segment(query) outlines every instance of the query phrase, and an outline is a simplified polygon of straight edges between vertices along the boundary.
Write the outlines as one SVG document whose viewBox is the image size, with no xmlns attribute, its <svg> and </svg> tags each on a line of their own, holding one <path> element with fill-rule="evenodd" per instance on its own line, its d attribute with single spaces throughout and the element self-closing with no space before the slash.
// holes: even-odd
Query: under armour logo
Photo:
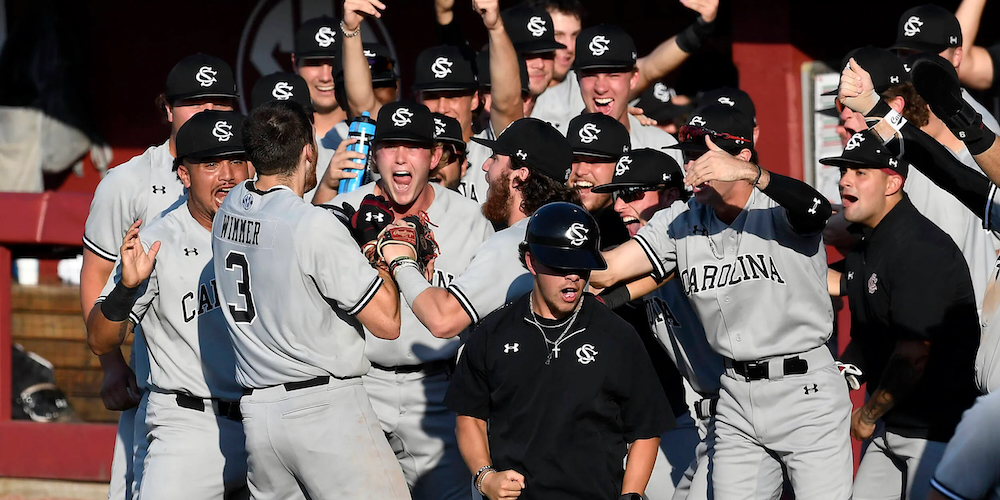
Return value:
<svg viewBox="0 0 1000 500">
<path fill-rule="evenodd" d="M 666 85 L 661 82 L 657 82 L 654 86 L 653 91 L 653 97 L 660 101 L 665 103 L 670 101 L 670 100 L 677 95 L 675 89 L 667 87 Z"/>
<path fill-rule="evenodd" d="M 911 69 L 908 64 L 904 63 L 903 65 L 904 71 L 906 71 L 908 74 L 911 70 Z"/>
<path fill-rule="evenodd" d="M 289 83 L 284 81 L 281 81 L 276 83 L 271 93 L 272 97 L 278 100 L 287 100 L 294 96 L 292 92 L 293 87 Z"/>
<path fill-rule="evenodd" d="M 812 384 L 814 385 L 810 388 L 809 386 L 804 386 L 804 391 L 806 395 L 810 395 L 809 394 L 818 392 L 818 384 Z"/>
<path fill-rule="evenodd" d="M 585 365 L 596 361 L 596 355 L 598 352 L 595 347 L 591 344 L 588 343 L 583 345 L 575 351 L 578 358 L 578 362 Z"/>
<path fill-rule="evenodd" d="M 877 290 L 877 286 L 878 280 L 877 276 L 874 272 L 870 277 L 867 283 L 868 291 L 870 294 L 874 294 Z"/>
<path fill-rule="evenodd" d="M 526 161 L 528 155 L 520 149 L 516 152 L 516 156 L 522 161 Z"/>
<path fill-rule="evenodd" d="M 619 177 L 623 175 L 628 171 L 633 160 L 628 156 L 622 156 L 617 163 L 615 169 L 615 176 Z"/>
<path fill-rule="evenodd" d="M 819 204 L 821 203 L 821 200 L 817 198 L 813 198 L 812 202 L 814 202 L 812 206 L 808 211 L 809 214 L 815 215 Z"/>
<path fill-rule="evenodd" d="M 166 187 L 161 185 L 161 186 L 154 185 L 153 184 L 152 189 L 153 194 L 166 194 Z"/>
<path fill-rule="evenodd" d="M 920 28 L 923 24 L 923 23 L 918 16 L 911 16 L 904 25 L 904 36 L 911 37 L 920 32 Z"/>
<path fill-rule="evenodd" d="M 572 246 L 578 247 L 587 241 L 589 229 L 579 222 L 573 222 L 564 235 L 569 239 Z"/>
<path fill-rule="evenodd" d="M 956 36 L 950 36 L 949 40 L 950 44 L 957 44 L 958 42 L 958 37 Z"/>
<path fill-rule="evenodd" d="M 849 270 L 847 278 L 849 280 L 853 280 L 854 276 L 854 272 Z"/>
<path fill-rule="evenodd" d="M 900 80 L 899 76 L 895 76 L 895 75 L 889 78 L 890 83 L 894 84 L 898 84 Z"/>
<path fill-rule="evenodd" d="M 579 132 L 579 137 L 582 143 L 589 144 L 593 142 L 598 139 L 598 135 L 601 131 L 595 124 L 591 123 L 585 123 Z"/>
<path fill-rule="evenodd" d="M 324 26 L 319 28 L 314 37 L 314 39 L 320 47 L 326 48 L 333 44 L 335 40 L 335 31 L 331 28 L 327 26 Z"/>
<path fill-rule="evenodd" d="M 243 197 L 241 201 L 243 209 L 246 210 L 250 210 L 253 204 L 253 197 L 250 193 L 246 193 Z"/>
<path fill-rule="evenodd" d="M 532 16 L 529 20 L 526 27 L 533 37 L 539 37 L 543 35 L 547 30 L 545 21 L 539 16 Z"/>
<path fill-rule="evenodd" d="M 703 236 L 707 236 L 708 234 L 707 228 L 703 226 L 695 225 L 692 229 L 692 233 L 695 234 Z"/>
<path fill-rule="evenodd" d="M 394 126 L 398 127 L 402 127 L 411 123 L 413 114 L 408 108 L 403 107 L 396 110 L 391 117 Z"/>
<path fill-rule="evenodd" d="M 435 78 L 439 79 L 443 78 L 452 73 L 453 62 L 446 57 L 441 56 L 437 58 L 431 66 L 431 70 L 433 73 Z"/>
<path fill-rule="evenodd" d="M 227 121 L 221 120 L 216 122 L 212 134 L 221 142 L 227 142 L 233 137 L 233 133 L 231 132 L 232 126 Z"/>
<path fill-rule="evenodd" d="M 199 84 L 203 87 L 209 87 L 218 80 L 214 77 L 218 72 L 209 66 L 202 66 L 196 75 L 196 79 Z"/>
<path fill-rule="evenodd" d="M 595 35 L 590 42 L 588 47 L 589 49 L 595 57 L 599 57 L 606 53 L 609 49 L 610 40 L 606 37 L 602 35 Z"/>
<path fill-rule="evenodd" d="M 694 115 L 689 122 L 689 125 L 691 125 L 703 127 L 707 125 L 707 124 L 704 120 L 700 115 Z"/>
<path fill-rule="evenodd" d="M 888 159 L 888 163 L 891 167 L 896 168 L 898 164 L 898 163 L 897 159 L 893 158 Z"/>
<path fill-rule="evenodd" d="M 197 248 L 184 248 L 183 250 L 185 254 L 185 256 L 195 255 L 196 256 L 198 255 L 198 251 Z"/>
<path fill-rule="evenodd" d="M 379 223 L 384 223 L 385 214 L 380 212 L 367 212 L 365 218 L 366 222 L 372 222 L 373 220 Z"/>
<path fill-rule="evenodd" d="M 444 134 L 446 129 L 445 124 L 440 118 L 434 118 L 435 128 L 435 136 L 440 136 Z"/>
<path fill-rule="evenodd" d="M 717 99 L 717 102 L 731 107 L 735 105 L 736 103 L 730 98 L 726 96 L 722 96 Z"/>
<path fill-rule="evenodd" d="M 514 344 L 506 343 L 504 346 L 504 353 L 515 352 L 515 353 L 519 351 L 519 343 L 512 343 Z"/>
<path fill-rule="evenodd" d="M 662 181 L 664 182 L 668 182 L 671 180 L 672 176 L 672 174 L 664 173 L 662 175 Z"/>
<path fill-rule="evenodd" d="M 861 146 L 861 143 L 865 141 L 865 137 L 859 132 L 854 134 L 848 141 L 845 147 L 845 151 L 849 151 Z"/>
</svg>

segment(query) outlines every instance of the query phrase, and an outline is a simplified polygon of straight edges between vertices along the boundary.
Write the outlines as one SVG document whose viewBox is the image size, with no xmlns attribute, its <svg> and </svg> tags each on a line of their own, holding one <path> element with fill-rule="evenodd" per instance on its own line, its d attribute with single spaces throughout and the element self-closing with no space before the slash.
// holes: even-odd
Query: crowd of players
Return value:
<svg viewBox="0 0 1000 500">
<path fill-rule="evenodd" d="M 690 100 L 657 83 L 712 36 L 717 0 L 681 0 L 700 15 L 695 23 L 641 58 L 628 32 L 610 24 L 582 27 L 583 11 L 573 0 L 533 0 L 501 12 L 497 0 L 474 0 L 489 42 L 478 54 L 470 48 L 448 0 L 435 1 L 440 45 L 422 51 L 415 63 L 414 101 L 400 100 L 394 62 L 384 47 L 361 40 L 363 19 L 393 14 L 380 0 L 345 0 L 343 21 L 325 17 L 304 22 L 295 36 L 294 72 L 263 76 L 252 89 L 247 117 L 233 110 L 239 97 L 229 66 L 203 53 L 184 58 L 169 74 L 159 102 L 172 129 L 168 140 L 110 171 L 97 189 L 85 230 L 81 296 L 90 344 L 106 373 L 101 395 L 109 409 L 121 410 L 109 498 L 595 498 L 809 498 L 1000 498 L 1000 447 L 995 422 L 998 350 L 992 322 L 998 243 L 993 237 L 1000 163 L 996 121 L 960 87 L 964 28 L 953 14 L 931 4 L 903 12 L 892 51 L 864 46 L 846 55 L 836 102 L 845 153 L 820 161 L 840 168 L 842 205 L 836 207 L 804 182 L 768 171 L 754 149 L 760 133 L 751 96 L 735 88 L 716 89 Z M 337 190 L 366 155 L 350 150 L 349 121 L 365 112 L 377 120 L 366 182 L 351 193 Z M 386 227 L 404 228 L 412 215 L 429 222 L 438 253 L 425 269 L 413 248 L 378 237 Z M 832 295 L 850 298 L 853 342 L 840 357 L 827 346 L 833 331 Z M 853 478 L 851 435 L 867 444 L 857 476 Z M 992 56 L 982 48 L 966 49 L 977 56 L 976 79 L 981 82 Z M 849 391 L 867 383 L 868 401 L 852 413 Z M 848 258 L 828 268 L 825 244 L 836 245 Z M 134 333 L 130 364 L 121 356 L 121 344 Z"/>
</svg>

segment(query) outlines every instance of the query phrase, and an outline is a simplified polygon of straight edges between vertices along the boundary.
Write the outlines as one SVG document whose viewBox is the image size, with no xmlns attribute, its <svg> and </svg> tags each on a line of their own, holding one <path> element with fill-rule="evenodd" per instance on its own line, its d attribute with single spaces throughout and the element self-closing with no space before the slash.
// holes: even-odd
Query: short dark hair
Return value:
<svg viewBox="0 0 1000 500">
<path fill-rule="evenodd" d="M 565 184 L 556 181 L 528 166 L 516 158 L 511 157 L 511 169 L 515 171 L 521 168 L 528 168 L 529 176 L 523 181 L 517 182 L 514 187 L 521 192 L 522 205 L 521 210 L 525 215 L 530 216 L 538 209 L 549 203 L 556 202 L 568 202 L 583 206 L 577 189 L 570 188 Z"/>
<path fill-rule="evenodd" d="M 556 11 L 565 14 L 574 15 L 580 19 L 582 23 L 586 15 L 586 11 L 582 4 L 579 0 L 525 0 L 525 4 L 534 7 L 542 8 L 548 11 Z"/>
<path fill-rule="evenodd" d="M 295 171 L 303 147 L 310 143 L 315 149 L 315 141 L 309 115 L 301 105 L 291 100 L 285 101 L 272 101 L 261 105 L 251 110 L 244 123 L 242 135 L 247 157 L 260 175 L 287 175 Z"/>
</svg>

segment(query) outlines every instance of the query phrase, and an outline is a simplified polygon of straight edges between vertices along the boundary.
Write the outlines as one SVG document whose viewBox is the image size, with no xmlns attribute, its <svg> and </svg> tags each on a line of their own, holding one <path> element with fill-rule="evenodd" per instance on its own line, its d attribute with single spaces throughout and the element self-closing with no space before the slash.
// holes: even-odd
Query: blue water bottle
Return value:
<svg viewBox="0 0 1000 500">
<path fill-rule="evenodd" d="M 361 116 L 355 118 L 351 123 L 349 129 L 348 139 L 354 138 L 358 141 L 347 146 L 346 150 L 360 152 L 366 156 L 362 159 L 356 159 L 352 160 L 361 166 L 357 169 L 347 169 L 348 172 L 353 172 L 357 174 L 355 178 L 342 179 L 339 184 L 339 193 L 345 193 L 353 191 L 362 185 L 366 176 L 368 162 L 370 158 L 370 145 L 375 133 L 376 123 L 370 116 L 369 112 L 365 111 Z"/>
</svg>

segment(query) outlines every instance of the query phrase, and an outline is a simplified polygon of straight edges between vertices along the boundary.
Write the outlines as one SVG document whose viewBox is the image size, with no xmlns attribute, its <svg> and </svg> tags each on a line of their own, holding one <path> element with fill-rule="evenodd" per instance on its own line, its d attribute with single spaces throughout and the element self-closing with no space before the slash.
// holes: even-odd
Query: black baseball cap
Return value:
<svg viewBox="0 0 1000 500">
<path fill-rule="evenodd" d="M 309 112 L 313 112 L 313 108 L 307 84 L 303 78 L 297 74 L 285 72 L 277 72 L 260 78 L 255 84 L 251 92 L 251 109 L 267 102 L 289 100 L 297 102 Z"/>
<path fill-rule="evenodd" d="M 749 94 L 742 90 L 730 87 L 724 87 L 703 93 L 699 100 L 699 105 L 706 105 L 713 102 L 731 107 L 752 118 L 756 124 L 756 110 L 752 99 Z"/>
<path fill-rule="evenodd" d="M 363 51 L 369 65 L 373 87 L 378 88 L 388 86 L 394 86 L 397 80 L 397 76 L 395 72 L 395 61 L 392 57 L 387 47 L 379 43 L 363 43 Z"/>
<path fill-rule="evenodd" d="M 655 120 L 661 124 L 671 123 L 676 119 L 687 114 L 694 109 L 694 104 L 689 104 L 679 105 L 674 102 L 674 98 L 677 96 L 675 89 L 669 87 L 662 82 L 656 82 L 655 84 L 643 92 L 635 106 L 642 109 L 644 115 Z"/>
<path fill-rule="evenodd" d="M 480 88 L 486 91 L 491 91 L 491 79 L 489 61 L 489 49 L 487 46 L 477 54 L 476 62 L 476 66 L 478 70 L 478 83 Z M 530 92 L 529 85 L 529 79 L 525 59 L 519 55 L 517 56 L 522 94 L 527 94 Z"/>
<path fill-rule="evenodd" d="M 849 63 L 850 59 L 854 58 L 861 67 L 871 75 L 875 92 L 881 94 L 894 85 L 910 82 L 910 78 L 901 59 L 890 51 L 869 45 L 852 51 L 842 60 L 841 72 Z M 837 89 L 824 93 L 823 96 L 834 96 L 839 94 L 839 84 Z"/>
<path fill-rule="evenodd" d="M 510 125 L 494 140 L 473 137 L 472 141 L 492 149 L 495 154 L 507 156 L 517 159 L 540 173 L 561 184 L 566 184 L 572 167 L 573 155 L 572 149 L 565 137 L 549 124 L 539 119 L 527 117 L 516 120 Z"/>
<path fill-rule="evenodd" d="M 415 91 L 450 91 L 473 90 L 477 88 L 476 76 L 472 66 L 472 62 L 465 59 L 457 46 L 440 45 L 426 49 L 419 54 L 416 63 L 415 82 L 411 89 Z"/>
<path fill-rule="evenodd" d="M 439 142 L 453 145 L 457 151 L 464 153 L 467 145 L 463 138 L 462 128 L 458 120 L 452 117 L 439 113 L 432 113 L 434 124 L 434 132 L 437 142 Z"/>
<path fill-rule="evenodd" d="M 631 149 L 631 144 L 629 132 L 621 122 L 609 116 L 599 113 L 584 113 L 572 119 L 568 126 L 566 137 L 572 149 L 574 156 L 582 156 L 591 157 L 608 161 L 616 161 Z"/>
<path fill-rule="evenodd" d="M 618 26 L 609 24 L 601 24 L 581 31 L 576 40 L 576 56 L 574 67 L 577 71 L 590 70 L 630 70 L 635 67 L 637 59 L 637 51 L 634 41 L 630 35 Z"/>
<path fill-rule="evenodd" d="M 674 158 L 659 150 L 647 148 L 633 150 L 621 157 L 616 165 L 614 175 L 611 183 L 592 187 L 591 191 L 597 193 L 611 193 L 618 190 L 633 188 L 675 187 L 683 188 L 684 174 Z"/>
<path fill-rule="evenodd" d="M 185 122 L 177 132 L 176 141 L 176 156 L 174 162 L 174 171 L 182 163 L 184 159 L 199 160 L 245 155 L 245 151 L 242 140 L 242 129 L 244 118 L 240 113 L 233 111 L 206 110 L 197 113 Z"/>
<path fill-rule="evenodd" d="M 294 55 L 297 60 L 316 58 L 329 58 L 340 59 L 340 20 L 327 16 L 322 16 L 305 21 L 299 28 L 295 35 L 294 44 Z"/>
<path fill-rule="evenodd" d="M 753 149 L 753 131 L 754 125 L 752 119 L 732 106 L 712 102 L 694 110 L 691 115 L 686 125 L 682 126 L 678 134 L 679 143 L 662 148 L 694 152 L 704 152 L 708 150 L 704 137 L 706 135 L 711 136 L 714 143 L 726 151 L 734 154 L 743 149 Z"/>
<path fill-rule="evenodd" d="M 553 22 L 549 13 L 543 8 L 521 4 L 502 11 L 501 15 L 504 26 L 515 49 L 518 54 L 540 54 L 552 52 L 558 49 L 568 48 L 555 40 Z"/>
<path fill-rule="evenodd" d="M 906 161 L 898 159 L 882 144 L 881 140 L 868 129 L 854 134 L 849 140 L 841 156 L 824 158 L 818 161 L 822 164 L 836 167 L 853 168 L 867 168 L 888 169 L 897 173 L 905 179 L 908 173 L 909 165 Z"/>
<path fill-rule="evenodd" d="M 238 98 L 235 81 L 231 67 L 223 60 L 213 56 L 202 53 L 198 53 L 184 58 L 173 67 L 167 77 L 165 88 L 165 95 L 167 102 L 172 103 L 179 100 L 214 97 Z"/>
<path fill-rule="evenodd" d="M 927 4 L 911 8 L 903 13 L 899 21 L 896 40 L 890 50 L 912 50 L 922 52 L 932 52 L 939 53 L 949 48 L 962 46 L 963 39 L 960 23 L 952 12 L 933 4 Z"/>
<path fill-rule="evenodd" d="M 432 147 L 435 141 L 435 130 L 434 121 L 430 111 L 425 105 L 414 101 L 399 101 L 386 104 L 379 110 L 376 126 L 376 130 L 373 142 L 390 141 L 409 142 Z"/>
</svg>

